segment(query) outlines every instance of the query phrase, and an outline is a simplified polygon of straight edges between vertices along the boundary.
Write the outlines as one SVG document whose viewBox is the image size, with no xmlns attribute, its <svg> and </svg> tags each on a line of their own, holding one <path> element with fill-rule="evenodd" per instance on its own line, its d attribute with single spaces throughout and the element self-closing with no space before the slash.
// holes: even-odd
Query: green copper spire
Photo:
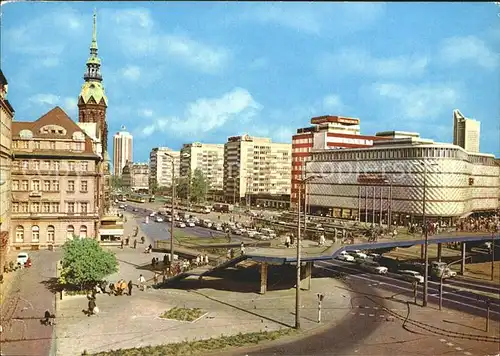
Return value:
<svg viewBox="0 0 500 356">
<path fill-rule="evenodd" d="M 91 50 L 95 48 L 96 52 L 95 54 L 97 55 L 97 48 L 98 50 L 97 41 L 97 29 L 96 21 L 97 13 L 96 15 L 96 10 L 94 7 L 93 22 L 93 30 L 92 37 Z"/>
</svg>

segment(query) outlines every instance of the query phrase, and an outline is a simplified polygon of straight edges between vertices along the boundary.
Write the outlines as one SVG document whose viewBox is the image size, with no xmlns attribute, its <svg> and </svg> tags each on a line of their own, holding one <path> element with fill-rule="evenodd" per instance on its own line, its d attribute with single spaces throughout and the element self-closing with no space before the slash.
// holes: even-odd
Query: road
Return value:
<svg viewBox="0 0 500 356">
<path fill-rule="evenodd" d="M 30 356 L 51 355 L 53 326 L 43 326 L 40 322 L 46 309 L 55 315 L 55 295 L 47 286 L 47 282 L 56 277 L 56 263 L 60 254 L 52 251 L 29 251 L 33 263 L 32 267 L 14 272 L 19 274 L 13 281 L 11 292 L 2 306 L 2 323 L 3 331 L 1 335 L 0 350 L 3 355 L 13 356 L 17 355 Z"/>
<path fill-rule="evenodd" d="M 487 306 L 484 300 L 491 299 L 490 316 L 492 320 L 500 320 L 500 287 L 496 288 L 490 285 L 482 284 L 479 282 L 469 283 L 462 281 L 447 280 L 444 285 L 443 290 L 443 307 L 457 310 L 479 316 L 486 316 L 487 312 Z M 348 278 L 361 283 L 370 282 L 373 287 L 392 292 L 398 295 L 413 296 L 413 288 L 410 282 L 401 280 L 397 274 L 391 273 L 384 275 L 369 274 L 359 269 L 355 264 L 341 261 L 328 261 L 324 262 L 315 262 L 317 268 L 336 273 L 340 272 L 348 275 Z M 429 286 L 428 290 L 430 303 L 439 303 L 439 282 L 429 281 Z M 477 286 L 483 290 L 487 289 L 489 293 L 498 296 L 491 298 L 487 298 L 480 294 L 472 292 Z M 417 297 L 420 302 L 422 299 L 422 285 L 419 285 Z M 462 290 L 465 286 L 469 290 Z"/>
</svg>

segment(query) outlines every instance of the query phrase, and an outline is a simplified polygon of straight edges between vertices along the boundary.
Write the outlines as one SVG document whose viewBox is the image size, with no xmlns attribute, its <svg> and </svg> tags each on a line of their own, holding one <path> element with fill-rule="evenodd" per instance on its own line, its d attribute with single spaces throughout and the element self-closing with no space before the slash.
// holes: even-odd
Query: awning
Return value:
<svg viewBox="0 0 500 356">
<path fill-rule="evenodd" d="M 473 214 L 473 212 L 470 212 L 466 213 L 459 217 L 459 219 L 464 219 L 468 217 Z"/>
<path fill-rule="evenodd" d="M 99 235 L 102 236 L 119 236 L 123 235 L 124 231 L 124 229 L 99 229 Z"/>
</svg>

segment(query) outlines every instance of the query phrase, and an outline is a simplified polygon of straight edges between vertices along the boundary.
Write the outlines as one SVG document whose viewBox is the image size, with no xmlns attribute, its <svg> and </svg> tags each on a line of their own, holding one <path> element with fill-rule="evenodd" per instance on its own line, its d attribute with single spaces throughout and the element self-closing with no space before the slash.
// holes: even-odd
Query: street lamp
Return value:
<svg viewBox="0 0 500 356">
<path fill-rule="evenodd" d="M 170 241 L 170 263 L 173 263 L 174 259 L 174 224 L 175 218 L 174 220 L 175 206 L 175 196 L 176 192 L 175 185 L 175 157 L 167 152 L 163 154 L 171 159 L 172 180 L 171 187 L 171 196 L 172 194 L 171 201 L 171 218 Z M 181 156 L 185 157 L 189 157 L 189 153 L 186 153 Z"/>
<path fill-rule="evenodd" d="M 429 267 L 428 244 L 428 232 L 426 218 L 426 188 L 427 190 L 426 184 L 427 168 L 430 164 L 430 166 L 437 166 L 437 163 L 426 163 L 426 161 L 421 161 L 420 164 L 424 167 L 423 188 L 423 206 L 422 210 L 423 218 L 423 227 L 425 236 L 424 247 L 424 275 L 423 298 L 423 306 L 426 307 L 428 303 L 428 289 Z"/>
<path fill-rule="evenodd" d="M 321 176 L 312 176 L 306 177 L 298 181 L 298 210 L 297 239 L 296 255 L 297 263 L 296 288 L 295 315 L 295 329 L 300 329 L 300 306 L 301 304 L 300 297 L 301 267 L 301 210 L 301 192 L 303 183 L 307 190 L 307 182 L 313 179 L 322 178 Z M 304 211 L 306 208 L 304 205 Z"/>
</svg>

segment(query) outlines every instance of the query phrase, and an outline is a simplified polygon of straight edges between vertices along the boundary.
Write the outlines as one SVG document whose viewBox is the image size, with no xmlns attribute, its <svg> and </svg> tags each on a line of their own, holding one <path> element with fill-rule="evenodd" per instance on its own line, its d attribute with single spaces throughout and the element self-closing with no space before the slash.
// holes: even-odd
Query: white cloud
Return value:
<svg viewBox="0 0 500 356">
<path fill-rule="evenodd" d="M 361 30 L 371 25 L 380 18 L 383 13 L 386 5 L 382 3 L 291 3 L 269 2 L 267 3 L 254 3 L 244 6 L 240 18 L 244 20 L 269 24 L 276 24 L 284 27 L 293 29 L 301 33 L 313 35 L 330 35 Z"/>
<path fill-rule="evenodd" d="M 53 94 L 41 93 L 32 96 L 28 99 L 31 104 L 41 107 L 45 110 L 50 109 L 56 106 L 60 106 L 70 117 L 76 115 L 77 111 L 77 99 L 72 97 L 61 97 Z"/>
<path fill-rule="evenodd" d="M 328 54 L 321 58 L 319 64 L 320 71 L 324 73 L 340 74 L 347 73 L 357 74 L 366 76 L 385 77 L 406 77 L 419 76 L 425 73 L 430 60 L 424 56 L 412 56 L 378 57 L 373 56 L 366 50 L 351 48 L 347 48 L 334 53 Z"/>
<path fill-rule="evenodd" d="M 433 84 L 429 83 L 417 85 L 404 85 L 392 83 L 375 83 L 370 87 L 375 97 L 384 101 L 388 111 L 392 108 L 393 115 L 392 119 L 413 120 L 424 120 L 438 117 L 445 112 L 451 112 L 458 104 L 460 96 L 459 90 L 453 84 Z"/>
<path fill-rule="evenodd" d="M 139 116 L 144 117 L 151 117 L 155 114 L 154 113 L 152 110 L 148 109 L 139 109 L 138 112 Z"/>
<path fill-rule="evenodd" d="M 125 79 L 132 81 L 136 81 L 140 79 L 141 77 L 141 70 L 138 66 L 134 66 L 130 65 L 132 66 L 128 66 L 122 69 L 122 74 Z"/>
<path fill-rule="evenodd" d="M 180 63 L 191 67 L 203 72 L 212 73 L 222 70 L 229 60 L 230 56 L 230 52 L 225 48 L 221 46 L 215 46 L 196 40 L 185 34 L 176 34 L 164 32 L 157 26 L 148 9 L 137 8 L 139 9 L 118 10 L 113 12 L 110 16 L 113 22 L 109 29 L 119 41 L 122 49 L 127 55 L 135 57 L 142 57 L 146 56 L 161 63 L 175 59 Z"/>
<path fill-rule="evenodd" d="M 226 125 L 231 121 L 236 120 L 248 119 L 256 115 L 258 111 L 262 109 L 262 106 L 254 100 L 250 93 L 246 89 L 240 88 L 236 88 L 218 98 L 202 98 L 188 104 L 182 116 L 183 117 L 164 117 L 156 119 L 153 123 L 143 128 L 141 132 L 143 136 L 150 136 L 154 131 L 169 132 L 173 132 L 190 136 L 191 137 L 197 137 Z"/>
<path fill-rule="evenodd" d="M 449 38 L 443 41 L 440 51 L 440 57 L 445 63 L 454 64 L 462 62 L 471 62 L 488 69 L 493 69 L 497 67 L 500 61 L 500 54 L 489 48 L 484 41 L 474 36 L 467 36 L 465 37 L 455 37 Z"/>
</svg>

